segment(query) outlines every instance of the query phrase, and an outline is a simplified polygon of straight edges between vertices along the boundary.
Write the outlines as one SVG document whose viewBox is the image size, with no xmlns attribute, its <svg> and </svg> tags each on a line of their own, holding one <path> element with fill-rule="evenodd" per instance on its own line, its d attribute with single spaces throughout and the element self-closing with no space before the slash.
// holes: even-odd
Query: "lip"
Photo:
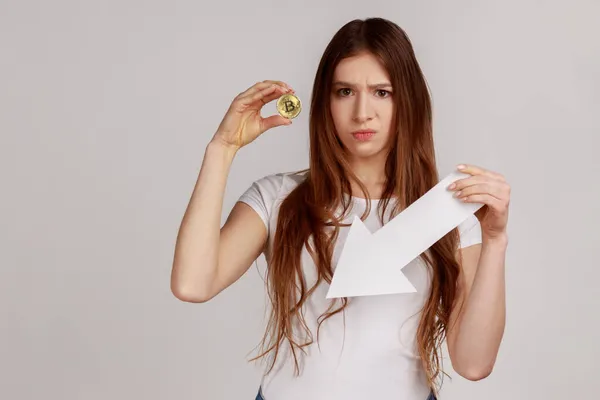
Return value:
<svg viewBox="0 0 600 400">
<path fill-rule="evenodd" d="M 352 132 L 352 135 L 354 139 L 360 142 L 365 142 L 369 141 L 373 138 L 376 133 L 374 130 L 360 130 Z"/>
<path fill-rule="evenodd" d="M 353 130 L 352 135 L 363 134 L 373 134 L 377 132 L 375 130 L 367 129 L 365 130 L 360 130 L 354 131 Z"/>
</svg>

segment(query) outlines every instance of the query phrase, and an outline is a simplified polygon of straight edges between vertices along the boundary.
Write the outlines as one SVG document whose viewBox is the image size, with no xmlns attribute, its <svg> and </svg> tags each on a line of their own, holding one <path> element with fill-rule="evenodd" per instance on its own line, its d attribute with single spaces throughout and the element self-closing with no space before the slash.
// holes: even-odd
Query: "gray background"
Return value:
<svg viewBox="0 0 600 400">
<path fill-rule="evenodd" d="M 444 380 L 443 399 L 575 399 L 594 396 L 599 350 L 598 250 L 600 206 L 598 144 L 600 106 L 599 3 L 595 1 L 332 1 L 326 2 L 247 1 L 205 3 L 194 1 L 0 1 L 0 172 L 2 180 L 0 250 L 0 399 L 251 399 L 259 383 L 260 370 L 246 361 L 263 334 L 265 301 L 256 267 L 210 303 L 199 305 L 181 303 L 168 290 L 175 235 L 197 176 L 205 147 L 234 96 L 258 80 L 279 79 L 290 83 L 307 105 L 318 59 L 334 32 L 350 19 L 381 15 L 396 22 L 409 33 L 433 93 L 436 143 L 441 176 L 462 161 L 504 173 L 512 187 L 507 265 L 508 323 L 496 367 L 490 378 L 473 384 L 450 372 L 454 380 Z M 229 177 L 223 219 L 250 182 L 270 173 L 299 169 L 307 166 L 307 107 L 292 127 L 272 129 L 238 154 Z M 276 112 L 272 102 L 264 114 Z"/>
</svg>

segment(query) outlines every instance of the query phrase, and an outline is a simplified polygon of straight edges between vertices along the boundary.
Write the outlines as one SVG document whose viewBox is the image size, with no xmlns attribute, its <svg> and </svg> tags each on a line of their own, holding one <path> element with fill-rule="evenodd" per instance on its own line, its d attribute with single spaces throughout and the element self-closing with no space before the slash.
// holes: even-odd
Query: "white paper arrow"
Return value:
<svg viewBox="0 0 600 400">
<path fill-rule="evenodd" d="M 465 203 L 453 196 L 454 192 L 446 188 L 453 182 L 471 175 L 455 171 L 451 173 L 416 201 L 374 233 L 370 232 L 358 216 L 355 216 L 337 264 L 326 298 L 331 298 L 416 292 L 416 289 L 401 270 L 412 261 L 483 206 L 479 203 Z"/>
</svg>

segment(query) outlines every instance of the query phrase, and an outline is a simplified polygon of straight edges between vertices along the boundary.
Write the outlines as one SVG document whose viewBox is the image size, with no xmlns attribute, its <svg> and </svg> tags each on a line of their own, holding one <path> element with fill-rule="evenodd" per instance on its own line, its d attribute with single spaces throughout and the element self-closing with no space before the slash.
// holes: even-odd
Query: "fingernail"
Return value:
<svg viewBox="0 0 600 400">
<path fill-rule="evenodd" d="M 447 188 L 449 189 L 453 189 L 457 186 L 455 185 L 457 184 L 453 183 Z"/>
<path fill-rule="evenodd" d="M 461 170 L 466 168 L 465 165 L 461 164 L 457 166 L 457 169 Z"/>
</svg>

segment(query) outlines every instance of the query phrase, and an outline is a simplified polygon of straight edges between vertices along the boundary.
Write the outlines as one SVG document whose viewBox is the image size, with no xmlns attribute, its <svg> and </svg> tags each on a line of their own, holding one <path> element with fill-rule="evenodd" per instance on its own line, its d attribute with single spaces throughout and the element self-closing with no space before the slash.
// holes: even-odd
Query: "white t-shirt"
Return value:
<svg viewBox="0 0 600 400">
<path fill-rule="evenodd" d="M 421 309 L 427 299 L 430 286 L 430 276 L 423 260 L 419 258 L 403 268 L 403 272 L 416 288 L 417 293 L 355 297 L 350 299 L 344 313 L 339 313 L 327 319 L 321 326 L 317 343 L 317 318 L 327 310 L 331 300 L 325 298 L 329 284 L 322 282 L 304 306 L 304 318 L 313 335 L 314 343 L 305 348 L 307 354 L 299 353 L 300 376 L 294 376 L 294 362 L 286 340 L 282 345 L 276 364 L 272 371 L 262 379 L 261 386 L 265 400 L 361 400 L 365 399 L 392 400 L 425 400 L 429 393 L 416 345 L 416 335 Z M 268 260 L 272 246 L 281 201 L 306 177 L 304 173 L 280 173 L 266 176 L 254 182 L 239 199 L 253 208 L 265 223 L 269 237 L 265 252 Z M 481 242 L 481 227 L 476 217 L 472 215 L 459 225 L 460 248 Z M 316 281 L 316 267 L 305 247 L 302 256 L 303 270 L 309 289 Z M 377 200 L 372 200 L 370 216 L 363 222 L 373 232 L 381 227 L 377 210 Z M 350 227 L 341 227 L 334 251 L 332 265 L 334 269 Z M 361 215 L 366 205 L 366 199 L 352 197 L 353 210 L 344 222 L 351 223 L 354 215 Z"/>
</svg>

